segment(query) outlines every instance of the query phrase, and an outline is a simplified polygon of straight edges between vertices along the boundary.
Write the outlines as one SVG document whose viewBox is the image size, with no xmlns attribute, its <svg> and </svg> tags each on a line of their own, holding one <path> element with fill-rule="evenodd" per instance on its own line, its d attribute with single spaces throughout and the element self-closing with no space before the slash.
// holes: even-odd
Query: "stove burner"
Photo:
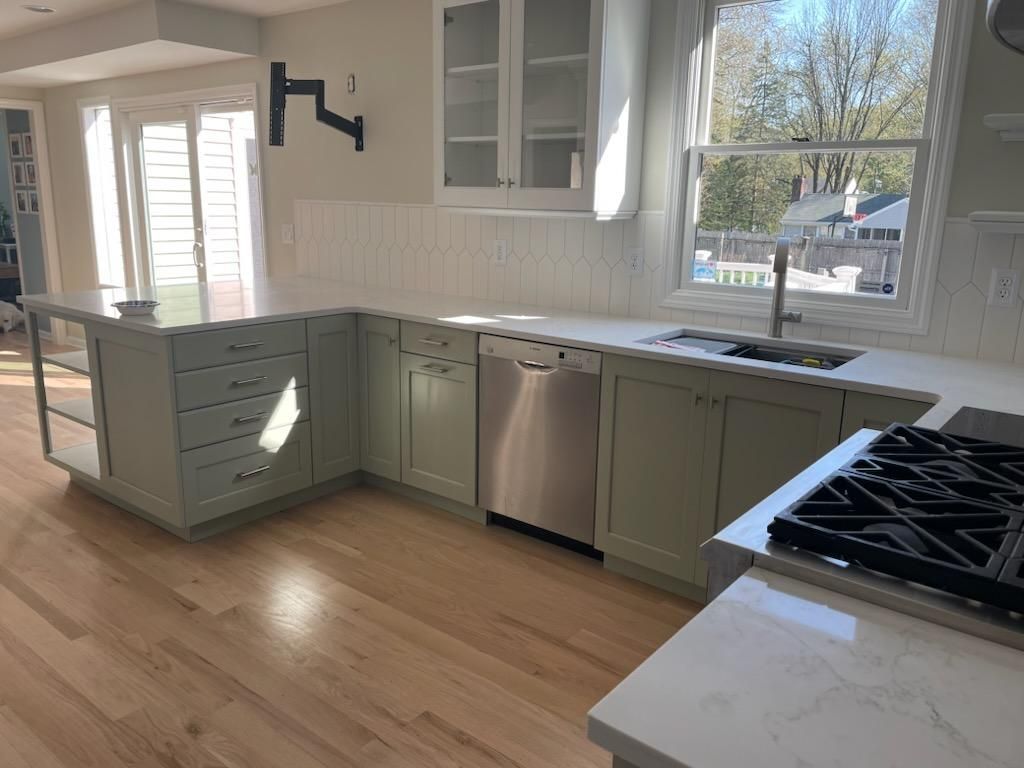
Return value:
<svg viewBox="0 0 1024 768">
<path fill-rule="evenodd" d="M 1024 612 L 1024 449 L 894 424 L 844 467 L 775 518 L 768 530 L 773 539 L 884 573 L 1014 611 Z"/>
</svg>

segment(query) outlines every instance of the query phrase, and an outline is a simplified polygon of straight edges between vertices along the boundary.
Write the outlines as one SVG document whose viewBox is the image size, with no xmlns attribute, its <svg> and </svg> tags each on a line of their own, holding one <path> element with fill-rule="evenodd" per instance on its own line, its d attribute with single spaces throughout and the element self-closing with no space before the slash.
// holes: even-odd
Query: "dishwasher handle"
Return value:
<svg viewBox="0 0 1024 768">
<path fill-rule="evenodd" d="M 557 368 L 544 364 L 527 360 L 515 360 L 516 365 L 523 369 L 538 373 L 549 373 L 558 370 Z"/>
</svg>

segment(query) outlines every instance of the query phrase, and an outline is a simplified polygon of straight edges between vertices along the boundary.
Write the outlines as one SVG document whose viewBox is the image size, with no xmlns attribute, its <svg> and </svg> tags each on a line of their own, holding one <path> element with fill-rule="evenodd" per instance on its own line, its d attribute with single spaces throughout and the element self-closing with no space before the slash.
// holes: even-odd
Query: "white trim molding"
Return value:
<svg viewBox="0 0 1024 768">
<path fill-rule="evenodd" d="M 962 104 L 974 8 L 972 3 L 940 0 L 934 49 L 935 53 L 922 138 L 868 143 L 875 147 L 913 150 L 924 162 L 915 162 L 911 205 L 897 297 L 829 294 L 790 290 L 786 306 L 803 312 L 805 320 L 816 324 L 921 335 L 927 334 L 943 233 Z M 770 292 L 683 280 L 683 265 L 692 246 L 686 246 L 696 231 L 696 175 L 690 167 L 700 154 L 740 154 L 770 150 L 771 146 L 714 145 L 702 147 L 698 141 L 705 126 L 701 97 L 707 10 L 714 0 L 680 4 L 677 18 L 674 87 L 666 181 L 665 260 L 662 309 L 695 310 L 764 318 L 770 301 Z M 813 151 L 828 151 L 830 142 L 815 144 Z M 791 152 L 794 146 L 787 144 L 777 148 Z"/>
</svg>

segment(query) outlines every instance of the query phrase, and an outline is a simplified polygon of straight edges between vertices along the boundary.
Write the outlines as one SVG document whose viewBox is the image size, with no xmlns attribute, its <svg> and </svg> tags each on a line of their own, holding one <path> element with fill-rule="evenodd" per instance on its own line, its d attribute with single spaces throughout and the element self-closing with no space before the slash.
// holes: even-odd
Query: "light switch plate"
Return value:
<svg viewBox="0 0 1024 768">
<path fill-rule="evenodd" d="M 281 229 L 281 242 L 284 244 L 294 244 L 294 224 L 282 224 Z"/>
<path fill-rule="evenodd" d="M 496 265 L 503 266 L 507 264 L 508 258 L 508 240 L 494 240 L 493 249 L 493 260 Z"/>
<path fill-rule="evenodd" d="M 988 305 L 996 307 L 1012 307 L 1016 304 L 1020 283 L 1020 274 L 1018 270 L 997 268 L 992 270 L 988 300 Z"/>
</svg>

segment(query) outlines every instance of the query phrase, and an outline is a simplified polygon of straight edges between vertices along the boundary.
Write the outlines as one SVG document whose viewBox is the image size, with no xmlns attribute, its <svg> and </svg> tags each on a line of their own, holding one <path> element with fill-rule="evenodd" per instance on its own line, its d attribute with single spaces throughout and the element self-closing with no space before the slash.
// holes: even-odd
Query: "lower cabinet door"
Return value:
<svg viewBox="0 0 1024 768">
<path fill-rule="evenodd" d="M 698 511 L 706 415 L 705 396 L 709 374 L 703 370 L 682 365 L 606 355 L 603 361 L 595 540 L 598 550 L 682 580 L 693 580 L 697 551 Z"/>
<path fill-rule="evenodd" d="M 841 440 L 845 440 L 861 429 L 866 428 L 882 430 L 894 423 L 913 424 L 934 406 L 928 403 L 878 395 L 850 391 L 846 393 L 842 423 Z"/>
<path fill-rule="evenodd" d="M 402 482 L 438 495 L 471 505 L 476 504 L 477 456 L 476 452 L 477 370 L 474 366 L 407 353 L 401 353 L 401 412 Z"/>
<path fill-rule="evenodd" d="M 314 483 L 319 483 L 359 470 L 358 368 L 357 317 L 349 314 L 315 318 L 307 321 L 307 341 L 309 368 L 309 394 Z"/>
<path fill-rule="evenodd" d="M 312 484 L 309 424 L 301 423 L 184 452 L 181 457 L 187 526 L 193 526 L 308 487 Z"/>
<path fill-rule="evenodd" d="M 360 461 L 362 470 L 399 482 L 401 477 L 401 382 L 399 337 L 400 323 L 395 319 L 362 315 L 358 317 L 360 400 Z"/>
<path fill-rule="evenodd" d="M 723 372 L 710 372 L 710 401 L 701 505 L 701 542 L 705 541 L 805 469 L 838 444 L 844 397 L 843 390 Z M 705 572 L 702 562 L 698 567 L 698 577 L 703 579 Z"/>
</svg>

